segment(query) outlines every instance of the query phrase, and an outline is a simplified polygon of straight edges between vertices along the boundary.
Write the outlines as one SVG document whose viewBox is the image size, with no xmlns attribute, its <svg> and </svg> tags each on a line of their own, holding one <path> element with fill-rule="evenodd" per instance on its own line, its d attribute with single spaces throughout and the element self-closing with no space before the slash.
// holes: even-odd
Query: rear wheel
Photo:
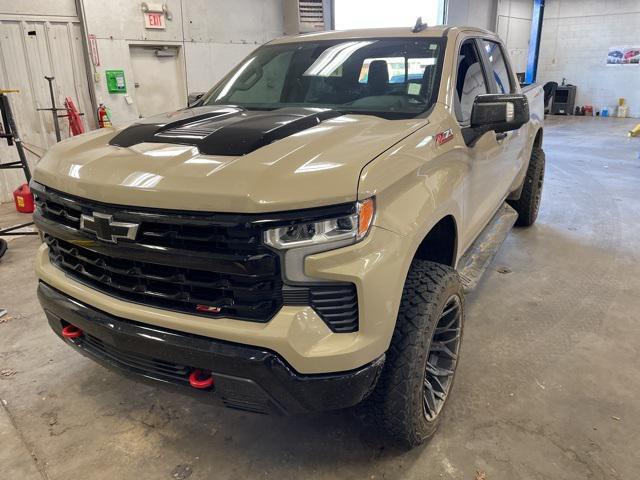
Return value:
<svg viewBox="0 0 640 480">
<path fill-rule="evenodd" d="M 369 413 L 373 415 L 373 420 L 388 434 L 404 446 L 410 448 L 418 445 L 435 433 L 451 391 L 459 353 L 464 318 L 462 285 L 456 272 L 449 267 L 427 261 L 415 260 L 406 280 L 396 326 L 381 377 L 369 401 L 370 405 Z"/>
<path fill-rule="evenodd" d="M 516 225 L 526 227 L 532 225 L 536 220 L 538 215 L 541 197 L 544 178 L 545 164 L 545 154 L 541 147 L 534 147 L 532 152 L 521 195 L 518 200 L 510 200 L 509 204 L 515 209 L 518 214 Z"/>
</svg>

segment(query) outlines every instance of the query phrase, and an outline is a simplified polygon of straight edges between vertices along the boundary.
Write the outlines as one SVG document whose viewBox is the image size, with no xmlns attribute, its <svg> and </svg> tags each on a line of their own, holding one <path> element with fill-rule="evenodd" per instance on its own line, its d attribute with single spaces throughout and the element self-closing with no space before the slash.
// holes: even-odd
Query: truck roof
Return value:
<svg viewBox="0 0 640 480">
<path fill-rule="evenodd" d="M 316 32 L 292 36 L 285 36 L 273 40 L 268 44 L 280 44 L 307 41 L 329 40 L 352 39 L 383 38 L 440 37 L 463 31 L 475 32 L 482 35 L 495 37 L 495 33 L 480 28 L 468 26 L 455 26 L 439 25 L 425 28 L 424 30 L 414 33 L 411 26 L 404 27 L 380 28 L 339 30 Z"/>
</svg>

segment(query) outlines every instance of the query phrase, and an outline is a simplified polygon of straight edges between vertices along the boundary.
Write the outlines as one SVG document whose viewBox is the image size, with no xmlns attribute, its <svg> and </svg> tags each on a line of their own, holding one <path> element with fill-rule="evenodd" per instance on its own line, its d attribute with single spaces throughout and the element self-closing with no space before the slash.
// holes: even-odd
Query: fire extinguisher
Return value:
<svg viewBox="0 0 640 480">
<path fill-rule="evenodd" d="M 105 105 L 101 103 L 97 111 L 98 120 L 98 124 L 99 128 L 111 127 L 112 125 L 109 111 Z"/>
</svg>

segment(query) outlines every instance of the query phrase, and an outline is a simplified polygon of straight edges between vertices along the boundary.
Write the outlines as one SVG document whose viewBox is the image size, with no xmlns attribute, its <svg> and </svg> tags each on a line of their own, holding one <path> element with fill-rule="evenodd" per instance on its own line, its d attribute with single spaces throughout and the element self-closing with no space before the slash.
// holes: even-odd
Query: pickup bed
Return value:
<svg viewBox="0 0 640 480">
<path fill-rule="evenodd" d="M 189 108 L 142 120 L 127 127 L 102 129 L 55 145 L 38 164 L 31 187 L 38 203 L 34 219 L 43 239 L 36 261 L 39 297 L 52 329 L 72 347 L 108 367 L 235 408 L 262 413 L 292 414 L 361 405 L 392 438 L 413 447 L 434 433 L 451 390 L 459 355 L 464 319 L 464 290 L 471 288 L 515 221 L 519 226 L 533 225 L 538 212 L 544 172 L 542 88 L 534 85 L 522 92 L 501 41 L 491 32 L 465 27 L 418 28 L 323 32 L 278 39 L 258 48 Z"/>
</svg>

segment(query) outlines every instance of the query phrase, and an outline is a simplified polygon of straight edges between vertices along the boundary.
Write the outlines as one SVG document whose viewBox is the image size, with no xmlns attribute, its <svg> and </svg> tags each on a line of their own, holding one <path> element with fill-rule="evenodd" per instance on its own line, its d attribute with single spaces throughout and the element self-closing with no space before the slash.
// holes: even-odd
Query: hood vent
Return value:
<svg viewBox="0 0 640 480">
<path fill-rule="evenodd" d="M 145 142 L 186 144 L 197 146 L 201 154 L 238 156 L 245 155 L 271 143 L 315 126 L 326 120 L 342 115 L 339 111 L 329 109 L 309 108 L 286 108 L 269 111 L 249 111 L 234 107 L 216 107 L 207 113 L 207 107 L 199 107 L 195 109 L 189 109 L 173 114 L 158 116 L 133 125 L 122 131 L 111 140 L 110 144 L 123 147 L 128 147 Z"/>
</svg>

